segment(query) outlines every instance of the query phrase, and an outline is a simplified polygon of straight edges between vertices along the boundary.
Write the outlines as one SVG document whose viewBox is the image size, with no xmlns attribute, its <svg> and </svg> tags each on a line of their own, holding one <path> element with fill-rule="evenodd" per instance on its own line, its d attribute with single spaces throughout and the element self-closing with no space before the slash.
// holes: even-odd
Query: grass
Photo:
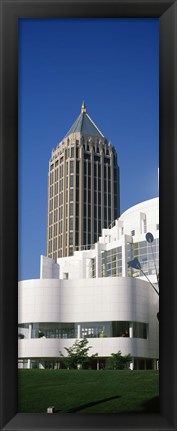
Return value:
<svg viewBox="0 0 177 431">
<path fill-rule="evenodd" d="M 158 371 L 151 370 L 145 371 L 135 371 L 125 370 L 121 371 L 115 370 L 108 371 L 84 370 L 48 370 L 32 369 L 30 370 L 19 370 L 18 390 L 19 400 L 18 411 L 28 413 L 39 413 L 46 412 L 48 406 L 55 406 L 57 413 L 110 413 L 153 412 L 158 412 L 159 375 Z"/>
</svg>

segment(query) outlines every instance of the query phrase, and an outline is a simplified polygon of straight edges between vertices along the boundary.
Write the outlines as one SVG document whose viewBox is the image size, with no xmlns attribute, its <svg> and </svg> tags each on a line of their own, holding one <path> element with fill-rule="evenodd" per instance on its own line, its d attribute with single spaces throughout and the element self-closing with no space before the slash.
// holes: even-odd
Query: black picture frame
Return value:
<svg viewBox="0 0 177 431">
<path fill-rule="evenodd" d="M 171 0 L 121 0 L 97 0 L 93 1 L 25 0 L 21 1 L 13 0 L 0 0 L 1 24 L 0 22 L 1 38 L 1 87 L 0 91 L 1 109 L 0 127 L 1 133 L 0 158 L 0 268 L 0 317 L 1 321 L 0 358 L 1 362 L 0 387 L 0 420 L 1 430 L 36 430 L 40 429 L 49 430 L 116 430 L 177 430 L 177 395 L 177 356 L 176 351 L 177 341 L 175 337 L 177 326 L 177 279 L 176 275 L 177 243 L 177 174 L 177 144 L 176 140 L 177 128 L 177 1 Z M 67 414 L 55 415 L 18 413 L 17 382 L 17 289 L 18 273 L 17 233 L 18 219 L 18 18 L 58 18 L 56 17 L 103 18 L 128 17 L 137 18 L 144 17 L 149 18 L 158 17 L 160 24 L 160 168 L 160 346 L 160 412 L 156 414 L 140 414 L 82 415 Z"/>
</svg>

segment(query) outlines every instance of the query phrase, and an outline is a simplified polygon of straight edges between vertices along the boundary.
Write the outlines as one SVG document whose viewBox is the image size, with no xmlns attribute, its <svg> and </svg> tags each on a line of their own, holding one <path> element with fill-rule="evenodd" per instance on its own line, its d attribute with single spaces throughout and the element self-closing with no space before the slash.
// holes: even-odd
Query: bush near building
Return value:
<svg viewBox="0 0 177 431">
<path fill-rule="evenodd" d="M 130 354 L 123 356 L 120 350 L 116 353 L 112 353 L 110 358 L 107 359 L 106 364 L 106 369 L 115 370 L 123 370 L 129 368 L 129 365 L 132 359 L 131 355 Z"/>
</svg>

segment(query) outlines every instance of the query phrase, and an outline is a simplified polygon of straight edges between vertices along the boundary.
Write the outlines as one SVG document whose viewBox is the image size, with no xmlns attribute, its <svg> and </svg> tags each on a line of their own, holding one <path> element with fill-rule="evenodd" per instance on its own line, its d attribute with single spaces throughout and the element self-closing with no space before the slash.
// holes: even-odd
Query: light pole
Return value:
<svg viewBox="0 0 177 431">
<path fill-rule="evenodd" d="M 138 258 L 134 258 L 134 259 L 130 261 L 127 263 L 129 268 L 137 269 L 140 270 L 159 297 L 159 292 L 154 285 L 149 279 L 143 270 L 139 261 Z M 154 239 L 153 235 L 149 232 L 146 235 L 146 241 L 151 244 L 151 252 L 153 257 L 153 261 L 155 268 L 157 280 L 158 288 L 159 286 L 159 277 L 157 273 L 157 268 L 155 262 L 154 256 L 152 248 L 152 243 Z M 157 318 L 159 321 L 159 311 L 157 314 Z"/>
</svg>

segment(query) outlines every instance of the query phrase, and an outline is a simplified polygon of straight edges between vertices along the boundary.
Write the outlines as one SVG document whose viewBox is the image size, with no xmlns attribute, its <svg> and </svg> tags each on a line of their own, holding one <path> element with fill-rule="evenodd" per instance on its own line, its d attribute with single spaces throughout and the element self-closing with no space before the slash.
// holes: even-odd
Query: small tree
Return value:
<svg viewBox="0 0 177 431">
<path fill-rule="evenodd" d="M 82 366 L 87 364 L 90 360 L 91 359 L 97 356 L 97 354 L 93 355 L 90 358 L 88 355 L 89 350 L 91 347 L 92 346 L 88 346 L 88 340 L 85 338 L 81 340 L 76 340 L 72 347 L 68 348 L 65 347 L 66 352 L 67 350 L 68 356 L 66 357 L 65 358 L 63 354 L 62 356 L 66 359 L 64 359 L 66 364 L 68 368 L 77 368 L 78 364 Z"/>
<path fill-rule="evenodd" d="M 132 358 L 130 354 L 123 356 L 121 352 L 122 351 L 118 351 L 118 353 L 112 353 L 110 359 L 109 357 L 108 368 L 111 369 L 117 369 L 121 370 L 127 368 L 127 364 L 131 361 Z"/>
</svg>

